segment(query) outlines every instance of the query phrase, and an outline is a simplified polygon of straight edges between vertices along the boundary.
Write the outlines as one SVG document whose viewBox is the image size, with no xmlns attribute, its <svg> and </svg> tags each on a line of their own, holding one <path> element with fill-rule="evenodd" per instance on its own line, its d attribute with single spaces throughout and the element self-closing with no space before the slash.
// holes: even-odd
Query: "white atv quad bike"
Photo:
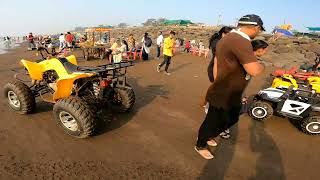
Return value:
<svg viewBox="0 0 320 180">
<path fill-rule="evenodd" d="M 313 91 L 302 89 L 294 89 L 292 86 L 285 91 L 273 88 L 269 88 L 262 90 L 255 96 L 252 104 L 249 109 L 249 115 L 254 119 L 260 121 L 264 121 L 272 116 L 275 112 L 280 115 L 287 117 L 293 121 L 304 133 L 311 135 L 320 135 L 320 96 Z"/>
</svg>

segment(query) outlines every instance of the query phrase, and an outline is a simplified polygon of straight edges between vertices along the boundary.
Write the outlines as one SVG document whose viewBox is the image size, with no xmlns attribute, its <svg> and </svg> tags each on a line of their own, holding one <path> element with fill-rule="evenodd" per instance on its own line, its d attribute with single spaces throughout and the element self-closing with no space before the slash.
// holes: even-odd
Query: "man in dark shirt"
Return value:
<svg viewBox="0 0 320 180">
<path fill-rule="evenodd" d="M 216 49 L 216 56 L 214 66 L 214 77 L 215 81 L 210 86 L 207 91 L 206 100 L 210 106 L 206 117 L 199 130 L 197 144 L 195 149 L 200 155 L 206 159 L 212 159 L 213 156 L 206 146 L 218 146 L 214 138 L 216 137 L 222 132 L 237 123 L 239 119 L 239 113 L 241 106 L 241 97 L 249 81 L 247 74 L 251 76 L 255 76 L 259 74 L 264 70 L 264 66 L 258 62 L 254 55 L 251 43 L 251 39 L 255 37 L 262 31 L 264 31 L 263 23 L 260 17 L 256 15 L 246 15 L 239 20 L 237 29 L 232 31 L 218 42 Z"/>
</svg>

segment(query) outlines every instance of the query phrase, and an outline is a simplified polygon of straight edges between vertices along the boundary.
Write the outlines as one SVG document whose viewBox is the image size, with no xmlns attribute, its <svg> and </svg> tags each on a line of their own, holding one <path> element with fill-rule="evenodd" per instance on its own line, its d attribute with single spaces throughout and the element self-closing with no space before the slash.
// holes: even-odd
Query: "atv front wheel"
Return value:
<svg viewBox="0 0 320 180">
<path fill-rule="evenodd" d="M 320 135 L 320 116 L 311 116 L 313 117 L 309 117 L 305 119 L 301 122 L 301 129 L 305 134 L 312 135 Z"/>
<path fill-rule="evenodd" d="M 36 103 L 35 102 L 35 98 L 32 92 L 28 86 L 23 83 L 19 81 L 16 81 L 12 83 L 7 83 L 4 88 L 4 94 L 8 101 L 8 103 L 9 107 L 18 112 L 21 114 L 28 114 L 34 112 Z"/>
<path fill-rule="evenodd" d="M 114 89 L 115 91 L 112 102 L 112 109 L 117 112 L 122 113 L 128 112 L 133 108 L 135 101 L 135 94 L 133 90 L 130 86 L 127 86 L 123 87 L 119 87 Z"/>
<path fill-rule="evenodd" d="M 271 105 L 267 102 L 261 101 L 256 101 L 250 106 L 249 111 L 249 116 L 256 120 L 261 121 L 263 121 L 269 118 L 273 115 L 273 109 Z"/>
<path fill-rule="evenodd" d="M 85 103 L 80 99 L 75 97 L 70 97 L 68 98 L 59 100 L 54 106 L 53 111 L 54 116 L 60 126 L 70 135 L 77 138 L 86 138 L 92 135 L 93 135 L 95 128 L 96 123 L 96 119 L 94 114 L 92 110 L 91 112 L 90 106 Z"/>
</svg>

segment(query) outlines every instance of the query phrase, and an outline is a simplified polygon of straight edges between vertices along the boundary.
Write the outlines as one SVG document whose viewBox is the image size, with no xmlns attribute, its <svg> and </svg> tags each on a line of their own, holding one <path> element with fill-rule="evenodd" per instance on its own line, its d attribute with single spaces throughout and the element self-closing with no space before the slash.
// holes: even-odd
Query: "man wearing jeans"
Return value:
<svg viewBox="0 0 320 180">
<path fill-rule="evenodd" d="M 164 40 L 163 51 L 164 59 L 162 63 L 157 66 L 157 71 L 160 72 L 161 67 L 166 64 L 165 69 L 165 73 L 166 75 L 170 75 L 170 73 L 168 71 L 169 66 L 171 62 L 171 59 L 173 55 L 175 40 L 174 41 L 175 32 L 173 31 L 171 31 L 169 37 L 168 37 Z"/>
<path fill-rule="evenodd" d="M 160 59 L 161 48 L 163 45 L 163 39 L 164 39 L 161 31 L 160 30 L 159 35 L 157 39 L 157 59 Z"/>
</svg>

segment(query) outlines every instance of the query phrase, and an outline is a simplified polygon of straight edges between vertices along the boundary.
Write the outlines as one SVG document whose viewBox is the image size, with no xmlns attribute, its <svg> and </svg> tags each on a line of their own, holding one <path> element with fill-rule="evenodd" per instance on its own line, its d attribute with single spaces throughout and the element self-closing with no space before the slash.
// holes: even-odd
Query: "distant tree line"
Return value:
<svg viewBox="0 0 320 180">
<path fill-rule="evenodd" d="M 157 19 L 153 18 L 149 18 L 151 19 L 147 19 L 146 22 L 142 23 L 143 26 L 160 26 L 164 25 L 164 24 L 167 19 L 165 18 L 159 18 Z"/>
</svg>

